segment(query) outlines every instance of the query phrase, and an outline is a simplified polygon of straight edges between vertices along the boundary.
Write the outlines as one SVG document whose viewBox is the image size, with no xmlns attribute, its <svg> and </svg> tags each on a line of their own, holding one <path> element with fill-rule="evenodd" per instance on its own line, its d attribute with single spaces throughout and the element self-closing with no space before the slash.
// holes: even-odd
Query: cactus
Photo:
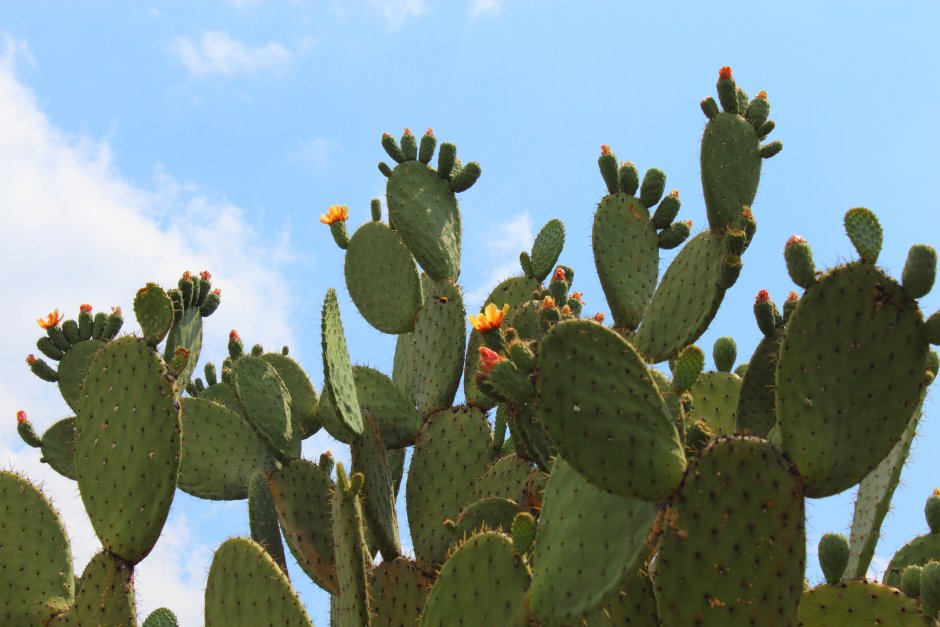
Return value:
<svg viewBox="0 0 940 627">
<path fill-rule="evenodd" d="M 592 241 L 595 266 L 614 324 L 583 310 L 595 297 L 574 290 L 575 268 L 561 264 L 567 229 L 551 219 L 520 258 L 521 274 L 504 279 L 468 317 L 460 276 L 461 217 L 455 197 L 478 181 L 480 165 L 459 163 L 454 145 L 406 131 L 399 141 L 385 134 L 387 223 L 378 200 L 370 202 L 371 219 L 348 235 L 348 205 L 333 205 L 320 217 L 345 255 L 343 272 L 354 307 L 376 331 L 397 336 L 392 372 L 352 364 L 336 289 L 328 290 L 322 308 L 322 395 L 289 351 L 267 352 L 230 331 L 225 361 L 204 364 L 204 378 L 192 378 L 201 354 L 204 320 L 222 303 L 208 273 L 185 273 L 172 290 L 147 282 L 132 301 L 142 335 L 120 335 L 122 310 L 93 313 L 86 304 L 68 321 L 57 309 L 37 321 L 44 331 L 26 362 L 36 376 L 55 385 L 74 413 L 41 431 L 20 410 L 16 432 L 55 472 L 75 481 L 102 548 L 76 585 L 67 535 L 52 507 L 39 490 L 13 472 L 0 472 L 0 622 L 19 625 L 135 624 L 133 571 L 158 540 L 177 488 L 203 500 L 248 500 L 247 538 L 228 538 L 215 553 L 205 589 L 206 625 L 311 625 L 288 576 L 284 542 L 305 576 L 331 595 L 331 618 L 337 625 L 715 625 L 930 624 L 940 605 L 940 490 L 924 508 L 930 531 L 907 544 L 891 559 L 884 585 L 863 581 L 939 364 L 928 343 L 940 344 L 940 312 L 922 315 L 919 302 L 936 280 L 936 252 L 924 244 L 912 246 L 899 281 L 877 266 L 884 233 L 873 211 L 856 207 L 845 214 L 845 232 L 861 258 L 818 272 L 808 243 L 796 235 L 786 241 L 781 262 L 802 293 L 791 292 L 780 310 L 763 289 L 752 307 L 762 338 L 747 363 L 736 366 L 738 344 L 727 336 L 714 342 L 714 371 L 705 371 L 705 352 L 696 345 L 741 273 L 743 256 L 756 233 L 755 203 L 764 160 L 780 152 L 780 142 L 761 143 L 775 127 L 764 91 L 751 100 L 722 67 L 715 98 L 701 102 L 707 121 L 700 152 L 707 227 L 693 236 L 662 170 L 639 171 L 603 146 L 597 163 L 607 191 L 593 215 Z M 805 499 L 828 496 L 859 485 L 850 539 L 827 533 L 818 548 L 826 583 L 810 589 L 805 577 Z M 305 460 L 301 444 L 321 428 L 351 451 L 351 473 L 327 451 Z M 414 555 L 400 532 L 396 503 L 402 484 Z M 660 278 L 658 250 L 682 247 Z M 175 625 L 173 613 L 162 607 L 144 625 Z M 461 379 L 466 403 L 454 405 Z M 655 364 L 669 361 L 671 380 Z"/>
</svg>

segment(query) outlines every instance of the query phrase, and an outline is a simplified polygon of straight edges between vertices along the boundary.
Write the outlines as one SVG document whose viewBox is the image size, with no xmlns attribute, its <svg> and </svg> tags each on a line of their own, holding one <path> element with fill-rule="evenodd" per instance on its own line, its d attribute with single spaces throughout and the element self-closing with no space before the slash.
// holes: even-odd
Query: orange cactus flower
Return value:
<svg viewBox="0 0 940 627">
<path fill-rule="evenodd" d="M 240 341 L 240 339 L 239 335 L 235 329 L 232 329 L 229 334 L 229 341 L 231 342 L 235 342 Z"/>
<path fill-rule="evenodd" d="M 83 313 L 91 313 L 93 307 L 89 304 L 81 304 L 80 307 L 80 311 Z"/>
<path fill-rule="evenodd" d="M 328 225 L 338 221 L 342 221 L 345 222 L 348 218 L 348 207 L 344 205 L 331 205 L 328 209 L 328 214 L 321 214 L 320 222 Z"/>
<path fill-rule="evenodd" d="M 112 314 L 118 316 L 118 317 L 122 317 L 122 311 L 120 306 L 116 306 L 118 307 L 112 307 Z"/>
<path fill-rule="evenodd" d="M 794 291 L 790 291 L 788 296 L 787 298 L 787 302 L 794 302 L 798 301 L 799 297 L 799 295 Z"/>
<path fill-rule="evenodd" d="M 767 99 L 767 92 L 763 90 L 757 94 L 757 98 L 762 99 Z"/>
<path fill-rule="evenodd" d="M 203 280 L 207 281 L 211 281 L 211 274 L 208 270 L 204 270 L 204 271 L 200 273 L 200 278 Z"/>
<path fill-rule="evenodd" d="M 555 270 L 553 276 L 553 280 L 557 281 L 558 280 L 564 281 L 566 278 L 566 274 L 565 269 L 559 266 Z"/>
<path fill-rule="evenodd" d="M 481 346 L 479 350 L 480 362 L 480 370 L 487 375 L 498 363 L 503 362 L 505 358 L 486 346 Z"/>
<path fill-rule="evenodd" d="M 580 292 L 576 291 L 572 293 L 572 298 L 573 298 L 578 301 L 583 305 L 584 304 L 584 300 L 582 298 L 583 294 Z"/>
<path fill-rule="evenodd" d="M 37 319 L 37 322 L 41 328 L 46 329 L 56 326 L 61 322 L 64 317 L 56 308 L 53 312 L 49 314 L 44 318 Z"/>
<path fill-rule="evenodd" d="M 187 281 L 191 280 L 192 276 L 192 275 L 190 271 L 184 271 L 182 278 L 183 280 Z"/>
<path fill-rule="evenodd" d="M 510 307 L 507 303 L 500 310 L 494 303 L 489 303 L 482 313 L 475 315 L 471 314 L 467 317 L 470 323 L 479 333 L 486 333 L 492 330 L 500 327 L 505 316 L 508 312 Z"/>
<path fill-rule="evenodd" d="M 554 298 L 550 296 L 545 296 L 541 304 L 541 308 L 544 309 L 555 308 L 555 302 Z"/>
<path fill-rule="evenodd" d="M 599 323 L 603 323 L 605 316 L 603 313 L 599 312 L 594 315 L 593 319 L 594 321 Z"/>
<path fill-rule="evenodd" d="M 24 424 L 28 422 L 28 420 L 26 412 L 22 410 L 19 410 L 16 415 L 17 421 L 20 424 Z"/>
<path fill-rule="evenodd" d="M 33 354 L 29 354 L 26 358 L 26 362 L 28 366 L 32 366 L 37 362 L 36 358 Z"/>
<path fill-rule="evenodd" d="M 760 290 L 756 298 L 756 303 L 761 304 L 766 303 L 770 301 L 770 296 L 768 290 Z"/>
<path fill-rule="evenodd" d="M 221 292 L 220 288 L 214 288 L 211 293 L 217 296 L 221 296 Z"/>
<path fill-rule="evenodd" d="M 605 144 L 601 144 L 601 153 L 604 157 L 611 154 L 611 150 L 609 146 Z"/>
<path fill-rule="evenodd" d="M 719 75 L 719 80 L 727 80 L 732 78 L 732 70 L 730 66 L 725 66 L 720 68 Z"/>
<path fill-rule="evenodd" d="M 571 315 L 572 311 L 569 305 L 565 304 L 561 309 L 561 313 L 565 315 Z"/>
</svg>

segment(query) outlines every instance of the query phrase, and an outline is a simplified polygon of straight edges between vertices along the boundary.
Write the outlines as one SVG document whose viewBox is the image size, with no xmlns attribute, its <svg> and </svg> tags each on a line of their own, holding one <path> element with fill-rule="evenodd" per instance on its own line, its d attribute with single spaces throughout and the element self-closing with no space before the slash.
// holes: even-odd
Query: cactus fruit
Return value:
<svg viewBox="0 0 940 627">
<path fill-rule="evenodd" d="M 828 584 L 835 584 L 841 580 L 849 559 L 849 546 L 848 539 L 842 534 L 827 533 L 821 537 L 818 548 L 819 561 L 825 577 Z"/>
</svg>

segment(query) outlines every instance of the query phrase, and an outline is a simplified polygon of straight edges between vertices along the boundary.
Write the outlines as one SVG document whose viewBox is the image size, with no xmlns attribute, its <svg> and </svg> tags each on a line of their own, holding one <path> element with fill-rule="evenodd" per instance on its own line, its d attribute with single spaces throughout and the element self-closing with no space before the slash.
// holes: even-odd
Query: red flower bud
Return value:
<svg viewBox="0 0 940 627">
<path fill-rule="evenodd" d="M 766 303 L 770 301 L 770 296 L 768 290 L 760 290 L 756 298 L 756 303 Z"/>
<path fill-rule="evenodd" d="M 26 358 L 26 362 L 28 366 L 31 366 L 35 364 L 36 360 L 35 356 L 33 354 L 29 354 Z"/>
<path fill-rule="evenodd" d="M 230 331 L 229 336 L 229 341 L 231 342 L 235 342 L 240 341 L 240 337 L 235 329 L 234 329 Z"/>
<path fill-rule="evenodd" d="M 732 71 L 730 66 L 725 66 L 720 68 L 719 75 L 719 80 L 728 80 L 732 78 Z"/>
<path fill-rule="evenodd" d="M 208 270 L 204 270 L 204 271 L 200 273 L 200 278 L 203 280 L 207 281 L 211 281 L 211 274 Z"/>
<path fill-rule="evenodd" d="M 28 422 L 28 420 L 26 412 L 22 410 L 19 410 L 16 414 L 17 422 L 20 424 L 24 424 Z"/>
<path fill-rule="evenodd" d="M 798 300 L 799 298 L 798 294 L 794 291 L 790 291 L 788 296 L 787 298 L 787 302 L 794 302 Z"/>
<path fill-rule="evenodd" d="M 609 146 L 605 144 L 601 144 L 601 155 L 606 156 L 611 154 L 611 150 Z"/>
<path fill-rule="evenodd" d="M 559 281 L 564 281 L 566 277 L 566 273 L 563 267 L 557 267 L 554 272 L 553 276 L 553 280 Z"/>
<path fill-rule="evenodd" d="M 480 360 L 480 369 L 487 374 L 491 371 L 494 366 L 504 360 L 504 358 L 491 349 L 485 346 L 481 346 L 479 350 Z"/>
<path fill-rule="evenodd" d="M 807 241 L 800 236 L 796 235 L 792 235 L 787 241 L 785 246 L 788 247 L 792 245 L 804 243 Z"/>
<path fill-rule="evenodd" d="M 91 313 L 93 307 L 89 304 L 81 304 L 80 307 L 80 311 L 83 313 Z"/>
</svg>

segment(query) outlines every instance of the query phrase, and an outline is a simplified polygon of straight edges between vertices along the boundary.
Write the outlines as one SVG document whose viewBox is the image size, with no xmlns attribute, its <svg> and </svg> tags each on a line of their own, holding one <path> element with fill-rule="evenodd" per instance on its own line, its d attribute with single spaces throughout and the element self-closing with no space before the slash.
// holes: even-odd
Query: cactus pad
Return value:
<svg viewBox="0 0 940 627">
<path fill-rule="evenodd" d="M 901 574 L 906 567 L 912 565 L 923 565 L 931 561 L 940 561 L 940 533 L 927 533 L 913 539 L 897 551 L 889 563 L 884 575 L 884 583 L 889 586 L 896 587 L 900 585 Z"/>
<path fill-rule="evenodd" d="M 735 430 L 735 415 L 743 382 L 736 374 L 718 371 L 703 373 L 692 386 L 690 391 L 693 398 L 693 409 L 692 416 L 696 419 L 705 419 L 712 432 L 718 435 L 732 435 Z"/>
<path fill-rule="evenodd" d="M 274 367 L 264 359 L 248 354 L 236 360 L 232 372 L 235 390 L 245 409 L 245 418 L 272 454 L 280 461 L 285 463 L 300 456 L 301 444 L 299 425 L 294 424 L 290 409 L 291 398 L 286 386 Z"/>
<path fill-rule="evenodd" d="M 3 539 L 0 543 L 0 621 L 7 625 L 40 625 L 56 614 L 66 610 L 71 604 L 75 594 L 71 552 L 67 534 L 60 518 L 45 495 L 22 476 L 7 471 L 0 471 L 0 527 Z"/>
<path fill-rule="evenodd" d="M 273 473 L 269 479 L 271 492 L 288 547 L 300 566 L 317 585 L 333 594 L 338 593 L 333 535 L 332 510 L 331 502 L 334 485 L 330 477 L 315 464 L 298 458 Z"/>
<path fill-rule="evenodd" d="M 411 335 L 414 342 L 414 392 L 417 408 L 425 416 L 436 411 L 450 407 L 458 389 L 463 368 L 466 330 L 466 316 L 459 287 L 447 281 L 425 284 L 425 305 L 418 313 L 415 330 Z"/>
<path fill-rule="evenodd" d="M 370 607 L 373 613 L 373 624 L 391 627 L 414 627 L 418 622 L 434 580 L 430 575 L 420 570 L 415 563 L 404 558 L 397 558 L 393 560 L 383 560 L 370 575 Z"/>
<path fill-rule="evenodd" d="M 682 348 L 695 341 L 708 327 L 717 312 L 725 292 L 720 283 L 725 251 L 725 244 L 721 235 L 705 231 L 690 240 L 672 262 L 664 274 L 659 286 L 653 296 L 643 321 L 634 339 L 635 348 L 652 362 L 658 362 L 674 357 Z"/>
<path fill-rule="evenodd" d="M 174 313 L 172 301 L 165 291 L 158 285 L 154 283 L 148 283 L 145 287 L 139 290 L 134 300 L 134 312 L 146 342 L 151 346 L 155 346 L 161 342 L 170 330 L 174 317 Z"/>
<path fill-rule="evenodd" d="M 594 218 L 592 239 L 595 263 L 598 275 L 616 326 L 632 329 L 637 328 L 655 290 L 658 273 L 659 248 L 656 230 L 650 219 L 649 211 L 639 199 L 625 193 L 619 192 L 604 197 L 598 206 Z"/>
<path fill-rule="evenodd" d="M 534 553 L 534 568 L 529 604 L 544 625 L 571 625 L 609 601 L 637 570 L 656 511 L 652 504 L 607 493 L 584 480 L 565 460 L 558 458 L 555 462 L 546 488 Z"/>
<path fill-rule="evenodd" d="M 452 192 L 448 181 L 426 165 L 417 161 L 407 161 L 396 166 L 388 180 L 386 189 L 389 219 L 423 269 L 435 280 L 454 278 L 460 274 L 461 226 L 456 196 Z"/>
<path fill-rule="evenodd" d="M 133 576 L 133 567 L 114 555 L 104 550 L 93 557 L 86 567 L 79 583 L 74 605 L 65 613 L 48 622 L 48 627 L 84 627 L 88 625 L 103 625 L 119 627 L 134 627 L 137 623 Z"/>
<path fill-rule="evenodd" d="M 288 627 L 314 627 L 303 606 L 281 569 L 259 544 L 244 538 L 231 538 L 223 543 L 215 553 L 210 568 L 205 594 L 205 627 L 229 627 L 233 625 L 258 625 L 267 624 Z"/>
<path fill-rule="evenodd" d="M 335 290 L 329 289 L 325 298 L 322 313 L 322 346 L 324 373 L 326 379 L 324 396 L 328 395 L 336 408 L 342 424 L 355 435 L 362 434 L 363 424 L 356 392 L 356 387 L 348 352 Z"/>
<path fill-rule="evenodd" d="M 75 429 L 75 417 L 70 417 L 57 422 L 48 428 L 43 435 L 41 448 L 42 454 L 42 461 L 49 464 L 56 472 L 70 479 L 77 479 L 75 464 L 75 447 L 74 443 Z"/>
<path fill-rule="evenodd" d="M 628 581 L 620 591 L 605 605 L 582 619 L 582 627 L 609 627 L 614 624 L 623 627 L 660 627 L 656 610 L 655 599 L 652 582 L 648 574 L 641 571 L 633 577 L 628 577 Z"/>
<path fill-rule="evenodd" d="M 800 481 L 788 461 L 763 439 L 749 437 L 735 437 L 716 440 L 692 464 L 682 486 L 665 514 L 663 535 L 655 567 L 655 581 L 658 611 L 663 627 L 698 625 L 703 627 L 742 624 L 794 626 L 802 587 L 805 560 L 804 503 Z"/>
<path fill-rule="evenodd" d="M 367 413 L 372 415 L 379 427 L 383 443 L 386 447 L 395 449 L 412 445 L 422 420 L 412 403 L 392 380 L 382 373 L 366 366 L 352 366 L 361 416 Z M 331 400 L 325 393 L 320 400 L 319 416 L 328 432 L 339 441 L 350 444 L 357 437 L 348 430 L 341 421 Z"/>
<path fill-rule="evenodd" d="M 471 503 L 457 516 L 453 530 L 454 536 L 454 543 L 464 541 L 476 533 L 491 530 L 500 530 L 507 534 L 511 532 L 514 517 L 523 510 L 514 500 L 498 497 L 487 497 Z"/>
<path fill-rule="evenodd" d="M 514 552 L 511 540 L 506 535 L 496 532 L 486 532 L 475 536 L 462 545 L 446 562 L 428 597 L 420 622 L 421 627 L 446 627 L 459 624 L 496 625 L 507 627 L 524 627 L 529 624 L 524 599 L 530 581 L 526 566 Z"/>
<path fill-rule="evenodd" d="M 301 439 L 307 438 L 317 432 L 321 426 L 320 422 L 316 415 L 318 404 L 318 398 L 314 385 L 299 364 L 289 356 L 281 353 L 264 353 L 261 358 L 272 365 L 288 390 L 290 398 L 290 414 L 293 428 L 299 426 Z"/>
<path fill-rule="evenodd" d="M 653 501 L 665 499 L 678 487 L 686 466 L 686 459 L 676 429 L 665 404 L 642 359 L 630 344 L 611 330 L 586 319 L 559 322 L 545 337 L 540 346 L 538 389 L 542 423 L 559 452 L 575 469 L 596 486 L 616 494 Z"/>
<path fill-rule="evenodd" d="M 489 497 L 501 497 L 510 499 L 518 503 L 523 501 L 530 472 L 532 467 L 527 461 L 515 455 L 509 455 L 502 458 L 490 466 L 474 485 L 469 497 L 470 502 Z"/>
<path fill-rule="evenodd" d="M 105 345 L 104 340 L 92 339 L 79 342 L 66 351 L 58 365 L 58 387 L 63 398 L 73 411 L 77 412 L 83 383 L 93 356 L 98 349 Z"/>
<path fill-rule="evenodd" d="M 369 624 L 369 608 L 367 588 L 367 580 L 370 561 L 364 535 L 364 527 L 362 511 L 359 495 L 362 487 L 362 475 L 356 474 L 347 479 L 342 463 L 336 465 L 337 481 L 333 492 L 332 505 L 334 544 L 339 592 L 336 598 L 337 627 L 360 627 Z"/>
<path fill-rule="evenodd" d="M 701 143 L 701 176 L 708 220 L 712 231 L 719 232 L 743 226 L 742 211 L 752 206 L 759 184 L 762 160 L 757 132 L 741 114 L 724 111 L 711 118 L 706 126 Z"/>
<path fill-rule="evenodd" d="M 803 594 L 800 604 L 799 613 L 800 624 L 805 626 L 850 627 L 865 625 L 895 625 L 907 627 L 930 627 L 934 623 L 919 613 L 917 601 L 909 598 L 896 589 L 866 581 L 847 581 L 832 585 L 821 585 Z"/>
<path fill-rule="evenodd" d="M 564 225 L 559 219 L 552 219 L 544 225 L 535 238 L 529 263 L 531 271 L 530 276 L 540 282 L 544 280 L 552 271 L 563 249 L 565 241 L 565 230 Z"/>
<path fill-rule="evenodd" d="M 735 416 L 735 429 L 738 433 L 766 437 L 770 430 L 776 423 L 775 391 L 777 359 L 782 341 L 782 332 L 771 336 L 762 338 L 752 355 L 742 381 Z"/>
<path fill-rule="evenodd" d="M 928 351 L 923 322 L 915 303 L 895 281 L 865 262 L 855 262 L 835 268 L 804 292 L 789 320 L 777 367 L 776 411 L 784 449 L 804 478 L 807 497 L 822 497 L 835 494 L 857 483 L 886 456 L 903 432 L 920 399 L 924 381 L 924 367 Z"/>
<path fill-rule="evenodd" d="M 225 500 L 239 500 L 248 497 L 248 481 L 254 471 L 274 469 L 274 462 L 266 448 L 251 428 L 240 415 L 221 405 L 201 398 L 185 398 L 181 400 L 182 410 L 182 458 L 180 466 L 179 487 L 187 493 L 204 499 Z"/>
<path fill-rule="evenodd" d="M 128 336 L 111 342 L 97 352 L 85 380 L 75 428 L 75 458 L 79 490 L 93 526 L 105 549 L 132 563 L 138 562 L 149 553 L 159 536 L 169 511 L 176 487 L 181 454 L 179 406 L 161 358 L 144 341 Z"/>
<path fill-rule="evenodd" d="M 432 414 L 418 433 L 406 485 L 407 514 L 418 566 L 429 567 L 443 562 L 452 536 L 443 524 L 446 519 L 455 519 L 467 503 L 475 483 L 491 463 L 491 439 L 485 415 L 478 410 L 466 407 L 459 407 Z"/>
<path fill-rule="evenodd" d="M 352 461 L 352 472 L 362 473 L 364 480 L 363 490 L 360 495 L 366 520 L 375 540 L 375 544 L 382 553 L 383 559 L 394 559 L 400 555 L 401 550 L 392 481 L 386 452 L 379 429 L 373 417 L 367 413 L 363 416 L 366 424 L 362 435 L 355 439 L 350 446 Z"/>
<path fill-rule="evenodd" d="M 383 333 L 398 334 L 413 331 L 416 313 L 422 305 L 421 283 L 414 259 L 398 233 L 381 222 L 369 222 L 360 227 L 350 240 L 345 259 L 345 274 L 348 291 L 359 312 L 374 327 Z"/>
</svg>

